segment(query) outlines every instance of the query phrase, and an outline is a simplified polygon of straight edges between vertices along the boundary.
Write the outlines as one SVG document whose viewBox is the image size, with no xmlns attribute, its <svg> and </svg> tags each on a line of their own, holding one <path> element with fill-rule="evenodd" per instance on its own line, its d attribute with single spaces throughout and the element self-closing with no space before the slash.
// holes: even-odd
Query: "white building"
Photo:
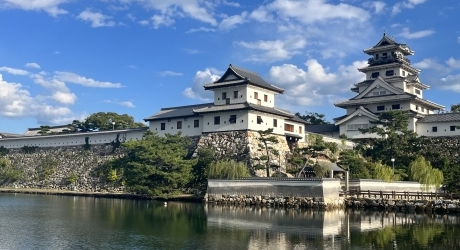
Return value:
<svg viewBox="0 0 460 250">
<path fill-rule="evenodd" d="M 460 131 L 457 127 L 460 123 L 460 114 L 454 113 L 434 113 L 445 110 L 445 107 L 423 98 L 423 91 L 430 88 L 421 82 L 418 75 L 420 70 L 413 68 L 410 61 L 406 56 L 413 55 L 413 51 L 405 44 L 398 43 L 384 34 L 382 39 L 373 47 L 363 51 L 372 57 L 368 59 L 368 66 L 357 70 L 366 74 L 366 80 L 355 84 L 351 90 L 358 94 L 349 100 L 337 103 L 334 105 L 347 110 L 345 115 L 334 119 L 335 124 L 339 127 L 340 135 L 345 134 L 349 139 L 374 136 L 368 134 L 364 135 L 358 130 L 370 127 L 370 121 L 378 120 L 378 114 L 385 111 L 396 110 L 404 110 L 409 111 L 409 123 L 408 128 L 414 131 L 420 136 L 449 136 L 460 135 Z"/>
<path fill-rule="evenodd" d="M 204 85 L 205 90 L 214 91 L 214 102 L 202 104 L 167 108 L 163 108 L 157 113 L 143 120 L 149 122 L 150 131 L 156 132 L 160 135 L 171 134 L 175 134 L 180 131 L 183 135 L 192 136 L 196 136 L 205 133 L 231 131 L 241 131 L 245 130 L 258 131 L 272 128 L 274 134 L 286 136 L 287 141 L 304 141 L 304 127 L 305 121 L 297 117 L 288 111 L 280 109 L 275 107 L 275 94 L 282 94 L 284 90 L 268 83 L 264 80 L 256 73 L 231 65 L 220 79 L 214 82 Z"/>
</svg>

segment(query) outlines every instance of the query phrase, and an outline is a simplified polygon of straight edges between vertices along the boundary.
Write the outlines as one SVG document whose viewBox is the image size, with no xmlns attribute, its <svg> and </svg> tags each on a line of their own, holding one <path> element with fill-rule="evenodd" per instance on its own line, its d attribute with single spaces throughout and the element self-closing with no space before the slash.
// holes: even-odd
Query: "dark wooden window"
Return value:
<svg viewBox="0 0 460 250">
<path fill-rule="evenodd" d="M 432 132 L 437 132 L 437 127 L 435 126 L 436 127 L 432 127 Z"/>
<path fill-rule="evenodd" d="M 182 121 L 177 121 L 177 129 L 182 129 Z"/>
<path fill-rule="evenodd" d="M 400 104 L 393 104 L 392 107 L 393 110 L 396 110 L 401 109 Z"/>
<path fill-rule="evenodd" d="M 292 132 L 294 132 L 294 125 L 289 124 L 285 124 L 285 131 Z"/>
<path fill-rule="evenodd" d="M 220 123 L 220 116 L 215 116 L 214 119 L 214 123 L 215 125 L 219 125 Z"/>
<path fill-rule="evenodd" d="M 258 92 L 254 92 L 254 99 L 258 99 Z"/>
<path fill-rule="evenodd" d="M 237 98 L 238 98 L 238 91 L 235 91 L 233 92 L 234 96 L 232 97 Z"/>
<path fill-rule="evenodd" d="M 379 76 L 379 72 L 373 72 L 371 76 L 373 78 L 377 78 Z"/>
<path fill-rule="evenodd" d="M 165 123 L 161 123 L 161 128 L 159 129 L 164 130 L 165 130 Z"/>
<path fill-rule="evenodd" d="M 194 120 L 194 128 L 198 128 L 199 126 L 199 120 Z"/>
<path fill-rule="evenodd" d="M 422 92 L 418 89 L 415 89 L 415 93 L 418 95 L 422 94 L 420 93 Z"/>
<path fill-rule="evenodd" d="M 264 95 L 264 102 L 267 102 L 268 100 L 268 95 Z"/>
<path fill-rule="evenodd" d="M 222 100 L 228 99 L 227 98 L 227 94 L 228 93 L 224 92 L 222 94 Z"/>
<path fill-rule="evenodd" d="M 236 115 L 230 115 L 230 117 L 229 121 L 231 124 L 235 124 L 236 122 Z"/>
<path fill-rule="evenodd" d="M 302 134 L 302 126 L 299 126 L 299 133 Z"/>
<path fill-rule="evenodd" d="M 277 127 L 277 119 L 273 119 L 273 127 Z"/>
<path fill-rule="evenodd" d="M 257 124 L 262 124 L 263 122 L 262 117 L 261 116 L 257 116 Z"/>
<path fill-rule="evenodd" d="M 377 106 L 377 111 L 384 111 L 385 110 L 385 106 L 383 105 L 379 106 Z"/>
<path fill-rule="evenodd" d="M 456 131 L 456 126 L 450 126 L 450 131 Z"/>
</svg>

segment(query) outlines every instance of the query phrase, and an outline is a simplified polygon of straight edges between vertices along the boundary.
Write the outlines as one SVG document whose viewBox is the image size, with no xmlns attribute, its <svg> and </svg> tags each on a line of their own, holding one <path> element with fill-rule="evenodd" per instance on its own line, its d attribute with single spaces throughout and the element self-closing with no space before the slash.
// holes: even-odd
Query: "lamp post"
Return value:
<svg viewBox="0 0 460 250">
<path fill-rule="evenodd" d="M 390 160 L 392 161 L 393 169 L 393 174 L 395 172 L 394 169 L 394 165 L 395 159 L 393 158 Z"/>
<path fill-rule="evenodd" d="M 114 129 L 115 122 L 112 122 L 113 127 L 113 131 Z"/>
</svg>

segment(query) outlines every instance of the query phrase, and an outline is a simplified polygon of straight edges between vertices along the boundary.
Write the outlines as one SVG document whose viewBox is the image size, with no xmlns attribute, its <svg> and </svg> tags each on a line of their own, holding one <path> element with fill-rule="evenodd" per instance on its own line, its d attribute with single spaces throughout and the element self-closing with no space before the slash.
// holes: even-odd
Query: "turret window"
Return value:
<svg viewBox="0 0 460 250">
<path fill-rule="evenodd" d="M 234 91 L 233 94 L 234 92 L 234 96 L 233 96 L 235 99 L 238 98 L 238 91 Z"/>
<path fill-rule="evenodd" d="M 262 117 L 261 116 L 257 116 L 257 124 L 262 124 L 263 122 Z"/>
<path fill-rule="evenodd" d="M 393 76 L 394 74 L 394 70 L 389 70 L 387 71 L 386 71 L 385 75 L 388 76 Z"/>
<path fill-rule="evenodd" d="M 415 89 L 415 93 L 418 95 L 422 94 L 420 93 L 422 92 L 418 89 Z"/>
<path fill-rule="evenodd" d="M 236 123 L 236 115 L 230 115 L 229 123 L 230 122 L 232 124 Z"/>
<path fill-rule="evenodd" d="M 228 93 L 224 92 L 222 94 L 222 100 L 228 99 L 227 98 L 227 94 Z"/>
<path fill-rule="evenodd" d="M 377 106 L 377 111 L 384 111 L 385 110 L 385 106 L 383 105 L 379 106 Z"/>
<path fill-rule="evenodd" d="M 377 78 L 379 76 L 379 72 L 373 72 L 371 76 L 373 78 Z"/>
<path fill-rule="evenodd" d="M 254 99 L 258 99 L 258 92 L 254 92 Z"/>
<path fill-rule="evenodd" d="M 402 109 L 400 107 L 400 104 L 393 104 L 392 107 L 393 111 L 394 110 Z"/>
<path fill-rule="evenodd" d="M 450 131 L 456 131 L 456 126 L 450 126 Z"/>
<path fill-rule="evenodd" d="M 215 116 L 214 119 L 214 125 L 219 125 L 220 123 L 220 116 Z"/>
</svg>

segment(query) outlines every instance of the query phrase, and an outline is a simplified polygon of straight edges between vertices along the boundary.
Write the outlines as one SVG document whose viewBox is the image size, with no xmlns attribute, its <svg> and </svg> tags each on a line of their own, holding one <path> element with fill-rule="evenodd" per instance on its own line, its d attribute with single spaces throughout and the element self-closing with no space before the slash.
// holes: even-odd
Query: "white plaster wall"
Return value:
<svg viewBox="0 0 460 250">
<path fill-rule="evenodd" d="M 439 137 L 440 136 L 456 136 L 460 135 L 460 129 L 456 128 L 455 131 L 450 131 L 450 126 L 459 126 L 460 122 L 440 122 L 436 123 L 417 123 L 416 126 L 416 131 L 419 136 Z M 437 127 L 437 132 L 433 132 L 432 129 L 433 127 Z"/>
<path fill-rule="evenodd" d="M 409 117 L 409 120 L 408 129 L 413 131 L 416 132 L 416 124 L 417 118 L 413 117 Z"/>
<path fill-rule="evenodd" d="M 274 96 L 275 98 L 275 92 L 247 85 L 246 96 L 246 101 L 250 103 L 257 104 L 258 104 L 258 102 L 254 97 L 254 92 L 258 92 L 258 98 L 261 102 L 260 101 L 260 105 L 264 106 L 271 107 L 273 108 L 275 105 L 275 101 Z M 264 95 L 268 96 L 267 102 L 264 101 Z"/>
<path fill-rule="evenodd" d="M 359 131 L 347 131 L 347 125 L 356 124 L 370 124 L 370 118 L 366 116 L 361 116 L 359 117 L 354 117 L 346 122 L 342 123 L 339 128 L 340 130 L 340 134 L 345 134 L 349 139 L 358 138 L 370 138 L 379 137 L 378 135 L 372 134 L 368 134 L 364 135 Z"/>
<path fill-rule="evenodd" d="M 191 136 L 201 135 L 203 128 L 203 119 L 200 115 L 195 117 L 179 118 L 174 118 L 167 120 L 158 120 L 149 122 L 149 127 L 150 131 L 155 132 L 162 137 L 166 134 L 176 134 L 181 131 L 182 135 Z M 199 128 L 194 128 L 194 120 L 199 120 Z M 182 129 L 177 129 L 177 122 L 182 120 Z M 165 130 L 161 130 L 161 123 L 165 123 Z"/>
<path fill-rule="evenodd" d="M 379 72 L 379 76 L 383 77 L 384 78 L 390 77 L 397 76 L 402 74 L 402 71 L 400 71 L 400 68 L 396 67 L 392 67 L 394 68 L 389 68 L 377 70 L 373 70 L 373 71 L 366 72 L 366 80 L 377 79 L 371 77 L 373 72 Z M 389 70 L 394 70 L 394 75 L 390 76 L 386 76 L 385 73 Z M 407 76 L 407 71 L 406 74 Z"/>
<path fill-rule="evenodd" d="M 97 132 L 90 132 L 70 134 L 59 135 L 36 136 L 13 138 L 4 138 L 0 139 L 0 146 L 7 148 L 20 148 L 26 146 L 49 147 L 69 146 L 82 145 L 86 143 L 84 138 L 88 137 L 88 144 L 101 144 L 108 143 L 112 142 L 116 140 L 117 134 L 119 134 L 119 141 L 139 140 L 143 138 L 142 137 L 146 130 L 137 130 L 117 130 Z"/>
<path fill-rule="evenodd" d="M 228 88 L 216 89 L 214 91 L 214 104 L 217 105 L 224 105 L 226 104 L 226 100 L 222 100 L 222 93 L 226 92 L 227 98 L 231 99 L 230 100 L 230 104 L 242 103 L 246 102 L 246 98 L 247 92 L 246 85 L 242 85 L 244 86 L 226 87 Z M 234 98 L 234 91 L 238 91 L 238 98 Z"/>
<path fill-rule="evenodd" d="M 411 110 L 421 114 L 433 114 L 434 112 L 434 111 L 427 108 L 426 107 L 421 105 L 422 104 L 416 104 L 412 103 L 411 102 L 410 107 Z M 424 109 L 424 111 L 421 110 L 422 106 Z M 417 111 L 417 105 L 419 109 Z"/>
<path fill-rule="evenodd" d="M 419 192 L 424 191 L 422 192 L 433 192 L 436 190 L 432 187 L 426 191 L 425 185 L 418 183 L 419 182 L 405 181 L 386 182 L 379 180 L 361 179 L 358 181 L 350 181 L 349 185 L 350 189 L 355 190 L 357 189 L 363 191 L 396 191 L 403 192 L 401 191 Z"/>
<path fill-rule="evenodd" d="M 240 111 L 231 111 L 227 112 L 209 113 L 203 115 L 203 132 L 215 132 L 221 131 L 244 130 L 248 130 L 248 119 L 247 110 L 242 110 Z M 231 115 L 236 115 L 236 123 L 232 125 L 229 121 Z M 220 119 L 220 124 L 215 126 L 214 121 L 214 117 L 219 115 Z"/>
<path fill-rule="evenodd" d="M 249 124 L 248 129 L 257 131 L 262 130 L 266 130 L 270 128 L 273 128 L 273 133 L 277 134 L 284 135 L 284 118 L 282 117 L 269 114 L 266 114 L 258 112 L 251 111 L 250 113 L 249 111 Z M 263 123 L 261 124 L 257 124 L 257 116 L 261 116 Z M 277 119 L 277 128 L 273 127 L 273 119 Z"/>
</svg>

